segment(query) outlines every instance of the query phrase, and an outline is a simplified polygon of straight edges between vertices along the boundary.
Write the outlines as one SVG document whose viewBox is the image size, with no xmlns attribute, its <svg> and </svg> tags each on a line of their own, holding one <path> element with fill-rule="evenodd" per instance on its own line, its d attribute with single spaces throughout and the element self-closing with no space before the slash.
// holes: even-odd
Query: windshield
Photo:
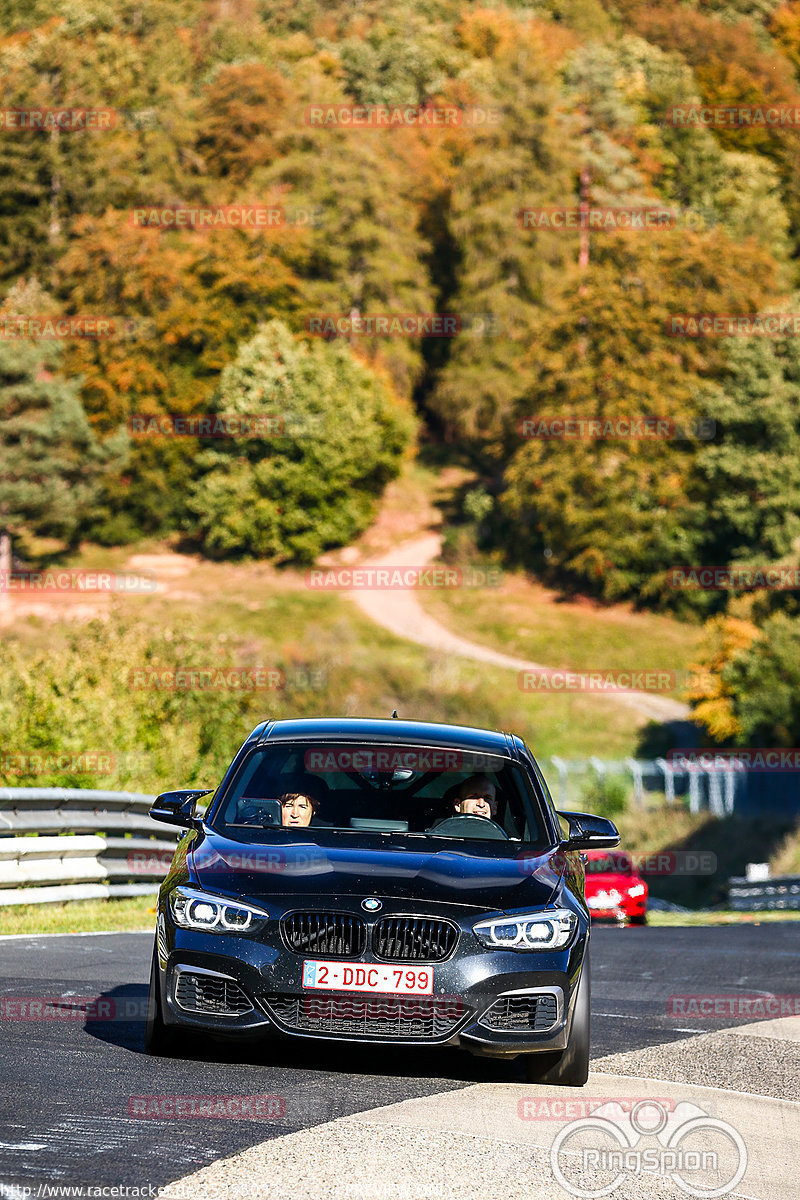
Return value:
<svg viewBox="0 0 800 1200">
<path fill-rule="evenodd" d="M 421 838 L 546 844 L 546 836 L 537 801 L 522 767 L 505 757 L 426 747 L 345 743 L 317 745 L 283 743 L 255 750 L 243 763 L 209 822 L 213 829 L 232 838 L 256 841 L 293 830 L 333 830 L 361 834 Z"/>
</svg>

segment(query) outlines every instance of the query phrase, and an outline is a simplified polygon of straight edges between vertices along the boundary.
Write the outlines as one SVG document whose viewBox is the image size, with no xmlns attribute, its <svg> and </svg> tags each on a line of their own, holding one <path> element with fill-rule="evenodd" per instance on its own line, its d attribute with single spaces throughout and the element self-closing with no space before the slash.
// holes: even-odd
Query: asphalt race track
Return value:
<svg viewBox="0 0 800 1200">
<path fill-rule="evenodd" d="M 452 1051 L 424 1051 L 278 1042 L 241 1047 L 209 1043 L 184 1060 L 148 1058 L 143 1051 L 143 1011 L 152 945 L 151 933 L 0 938 L 0 1070 L 0 1116 L 5 1140 L 0 1142 L 0 1186 L 75 1185 L 159 1186 L 256 1143 L 396 1102 L 455 1092 L 476 1083 L 520 1081 L 522 1077 L 515 1063 L 501 1064 Z M 733 993 L 792 994 L 797 988 L 798 923 L 689 929 L 593 928 L 593 1057 L 643 1048 L 742 1023 L 740 1019 L 684 1019 L 667 1016 L 667 998 L 673 994 Z M 130 1114 L 131 1098 L 161 1096 L 264 1096 L 280 1097 L 274 1107 L 282 1113 L 268 1119 L 152 1119 Z M 16 1000 L 34 998 L 69 1001 L 104 996 L 121 1003 L 129 1015 L 111 1020 L 22 1019 Z"/>
</svg>

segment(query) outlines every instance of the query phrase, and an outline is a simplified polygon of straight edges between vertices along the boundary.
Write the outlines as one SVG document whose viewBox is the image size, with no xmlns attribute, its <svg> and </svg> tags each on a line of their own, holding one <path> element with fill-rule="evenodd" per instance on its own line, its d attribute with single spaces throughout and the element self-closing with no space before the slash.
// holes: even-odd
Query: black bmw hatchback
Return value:
<svg viewBox="0 0 800 1200">
<path fill-rule="evenodd" d="M 590 1036 L 590 932 L 581 849 L 616 846 L 619 836 L 612 822 L 593 815 L 556 812 L 541 772 L 526 745 L 517 736 L 488 730 L 395 720 L 310 719 L 263 722 L 248 736 L 200 816 L 205 791 L 168 792 L 158 797 L 150 813 L 155 819 L 186 828 L 160 892 L 146 1025 L 146 1048 L 155 1055 L 176 1052 L 182 1032 L 298 1037 L 415 1045 L 458 1045 L 485 1056 L 525 1056 L 529 1080 L 580 1086 L 587 1080 Z"/>
</svg>

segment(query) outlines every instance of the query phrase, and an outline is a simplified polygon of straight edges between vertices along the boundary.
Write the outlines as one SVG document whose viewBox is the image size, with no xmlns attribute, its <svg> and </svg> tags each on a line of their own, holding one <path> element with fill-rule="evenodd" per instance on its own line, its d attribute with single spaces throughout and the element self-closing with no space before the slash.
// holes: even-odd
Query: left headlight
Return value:
<svg viewBox="0 0 800 1200">
<path fill-rule="evenodd" d="M 577 926 L 577 916 L 569 910 L 559 909 L 510 917 L 496 918 L 480 922 L 473 926 L 473 931 L 481 942 L 488 947 L 519 950 L 546 950 L 561 949 L 569 943 Z"/>
<path fill-rule="evenodd" d="M 263 927 L 269 919 L 268 913 L 254 906 L 185 887 L 178 887 L 170 894 L 169 901 L 171 913 L 176 924 L 185 929 L 223 933 L 249 933 Z"/>
</svg>

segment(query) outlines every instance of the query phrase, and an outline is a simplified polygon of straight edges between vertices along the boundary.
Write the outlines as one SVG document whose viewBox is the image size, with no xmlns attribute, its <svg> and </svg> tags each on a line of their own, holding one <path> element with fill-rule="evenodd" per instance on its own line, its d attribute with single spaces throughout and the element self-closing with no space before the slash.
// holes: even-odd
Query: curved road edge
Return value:
<svg viewBox="0 0 800 1200">
<path fill-rule="evenodd" d="M 462 637 L 448 629 L 425 611 L 411 589 L 382 590 L 376 591 L 351 589 L 346 593 L 372 621 L 397 636 L 437 651 L 514 670 L 548 670 L 545 665 L 501 652 Z M 364 568 L 397 568 L 428 565 L 441 553 L 442 538 L 438 533 L 430 533 L 402 543 L 389 553 L 365 560 L 357 565 Z M 602 694 L 598 699 L 611 700 L 631 708 L 644 718 L 661 722 L 671 720 L 686 720 L 689 714 L 689 707 L 674 699 L 633 690 Z"/>
</svg>

